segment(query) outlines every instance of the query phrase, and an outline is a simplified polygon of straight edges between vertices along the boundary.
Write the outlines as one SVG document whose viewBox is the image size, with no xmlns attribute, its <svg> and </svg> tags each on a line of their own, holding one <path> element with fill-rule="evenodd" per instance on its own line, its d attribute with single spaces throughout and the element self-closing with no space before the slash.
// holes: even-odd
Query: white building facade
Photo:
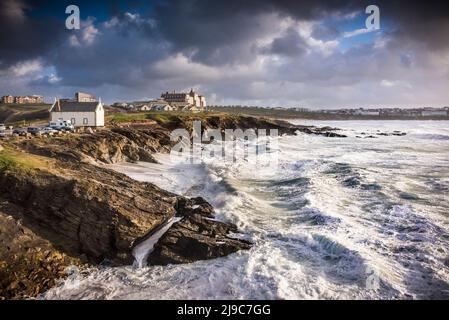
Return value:
<svg viewBox="0 0 449 320">
<path fill-rule="evenodd" d="M 175 91 L 171 92 L 166 92 L 161 94 L 161 99 L 172 106 L 173 106 L 179 111 L 184 110 L 188 110 L 185 107 L 187 106 L 192 107 L 192 110 L 199 111 L 204 111 L 206 108 L 206 100 L 204 96 L 200 95 L 192 89 L 189 93 L 180 93 Z"/>
<path fill-rule="evenodd" d="M 76 127 L 102 127 L 106 124 L 104 118 L 105 114 L 103 104 L 100 102 L 85 102 L 67 101 L 63 101 L 57 100 L 53 105 L 50 110 L 50 122 L 56 122 L 60 120 L 69 121 Z"/>
</svg>

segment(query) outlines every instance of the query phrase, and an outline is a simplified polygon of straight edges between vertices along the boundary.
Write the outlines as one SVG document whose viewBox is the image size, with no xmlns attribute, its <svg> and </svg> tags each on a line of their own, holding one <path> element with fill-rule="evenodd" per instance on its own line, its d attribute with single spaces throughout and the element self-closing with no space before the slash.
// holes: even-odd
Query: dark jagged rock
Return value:
<svg viewBox="0 0 449 320">
<path fill-rule="evenodd" d="M 23 209 L 24 214 L 23 223 L 36 233 L 49 240 L 61 250 L 75 257 L 85 254 L 92 263 L 99 263 L 106 259 L 116 264 L 130 264 L 133 260 L 131 252 L 134 242 L 167 219 L 175 215 L 176 196 L 151 184 L 134 181 L 123 175 L 104 169 L 85 164 L 71 171 L 70 165 L 60 174 L 40 170 L 26 174 L 19 172 L 7 172 L 0 175 L 0 193 L 2 198 Z"/>
<path fill-rule="evenodd" d="M 206 260 L 225 256 L 240 250 L 245 250 L 250 248 L 251 244 L 244 240 L 230 238 L 227 233 L 237 231 L 234 225 L 227 223 L 209 220 L 209 219 L 197 214 L 195 214 L 184 218 L 179 222 L 174 224 L 155 246 L 155 250 L 150 255 L 149 260 L 150 264 L 157 265 L 189 263 L 199 260 Z"/>
<path fill-rule="evenodd" d="M 170 140 L 170 130 L 178 128 L 191 129 L 191 123 L 197 116 L 178 117 L 174 115 L 169 122 L 150 126 L 116 126 L 95 132 L 60 136 L 56 137 L 16 138 L 1 144 L 13 155 L 0 162 L 0 298 L 18 298 L 26 296 L 35 296 L 53 286 L 56 280 L 64 276 L 64 268 L 73 264 L 97 264 L 107 260 L 114 265 L 129 264 L 133 261 L 132 249 L 166 221 L 175 216 L 181 216 L 182 220 L 174 224 L 156 245 L 150 257 L 151 264 L 187 263 L 199 260 L 217 258 L 240 250 L 249 249 L 251 245 L 248 241 L 232 238 L 232 234 L 238 231 L 234 224 L 215 220 L 213 207 L 203 198 L 188 199 L 163 190 L 150 183 L 138 182 L 100 165 L 126 161 L 141 161 L 154 162 L 153 152 L 169 152 L 173 144 Z M 334 128 L 319 128 L 307 126 L 296 126 L 284 121 L 230 116 L 210 116 L 201 118 L 203 129 L 277 129 L 280 134 L 294 134 L 298 132 L 335 137 L 341 137 Z"/>
<path fill-rule="evenodd" d="M 249 248 L 249 243 L 229 238 L 228 233 L 237 231 L 234 225 L 209 219 L 213 216 L 213 207 L 203 198 L 188 199 L 163 190 L 150 183 L 138 182 L 124 175 L 105 168 L 85 163 L 54 161 L 48 167 L 31 169 L 18 167 L 4 168 L 0 171 L 0 201 L 14 206 L 15 210 L 9 212 L 10 218 L 13 222 L 18 223 L 38 240 L 47 244 L 45 248 L 48 252 L 48 270 L 42 273 L 40 268 L 47 265 L 33 263 L 35 255 L 27 250 L 28 246 L 22 238 L 16 235 L 17 231 L 0 219 L 0 224 L 4 229 L 0 237 L 3 244 L 0 248 L 0 274 L 4 275 L 0 290 L 0 297 L 9 298 L 18 298 L 27 295 L 34 296 L 54 285 L 56 279 L 65 276 L 61 270 L 75 262 L 97 264 L 107 261 L 113 265 L 130 265 L 133 261 L 132 248 L 163 223 L 176 215 L 185 216 L 184 220 L 171 228 L 168 234 L 179 238 L 179 243 L 165 247 L 163 252 L 154 263 L 164 264 L 188 262 L 219 257 L 243 249 Z M 9 254 L 11 239 L 17 239 L 18 244 L 13 255 Z M 27 280 L 30 272 L 41 278 L 34 284 Z M 15 275 L 17 282 L 11 285 L 12 273 L 14 269 L 23 270 Z M 29 157 L 47 161 L 43 156 L 29 155 Z M 13 257 L 21 257 L 22 265 Z M 190 250 L 185 250 L 186 242 Z M 68 258 L 60 259 L 61 254 Z M 181 232 L 177 229 L 184 226 Z M 175 260 L 175 256 L 183 257 Z"/>
<path fill-rule="evenodd" d="M 58 137 L 50 139 L 37 139 L 27 140 L 23 142 L 24 149 L 30 152 L 50 157 L 61 158 L 70 161 L 90 163 L 99 162 L 110 164 L 120 162 L 133 162 L 138 161 L 155 162 L 152 151 L 146 149 L 127 137 L 115 132 L 105 130 L 91 134 L 83 134 L 71 137 Z"/>
<path fill-rule="evenodd" d="M 66 276 L 65 270 L 68 265 L 80 265 L 83 263 L 79 259 L 71 257 L 56 249 L 51 242 L 40 236 L 24 225 L 23 220 L 22 210 L 14 205 L 1 199 L 0 204 L 0 300 L 5 299 L 17 299 L 31 297 L 35 296 L 47 290 L 56 284 L 57 280 Z"/>
<path fill-rule="evenodd" d="M 214 210 L 212 206 L 202 197 L 198 197 L 196 198 L 190 198 L 192 199 L 184 198 L 179 198 L 177 205 L 177 211 L 178 215 L 185 216 L 189 216 L 195 214 L 199 214 L 203 216 L 213 218 Z"/>
<path fill-rule="evenodd" d="M 231 223 L 214 220 L 213 209 L 211 205 L 201 198 L 179 200 L 177 214 L 183 216 L 181 220 L 173 225 L 161 238 L 155 246 L 154 250 L 149 257 L 149 264 L 158 265 L 189 263 L 199 260 L 206 260 L 225 256 L 240 250 L 246 250 L 251 247 L 251 243 L 247 241 L 230 237 L 230 234 L 238 232 L 237 227 Z"/>
</svg>

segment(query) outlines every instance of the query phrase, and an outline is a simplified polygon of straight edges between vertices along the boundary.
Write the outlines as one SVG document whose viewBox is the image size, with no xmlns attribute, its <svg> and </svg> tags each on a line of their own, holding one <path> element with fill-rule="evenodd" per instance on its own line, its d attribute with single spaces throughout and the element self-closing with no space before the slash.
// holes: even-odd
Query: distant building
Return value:
<svg viewBox="0 0 449 320">
<path fill-rule="evenodd" d="M 381 111 L 377 110 L 357 109 L 359 110 L 355 110 L 353 114 L 357 115 L 368 116 L 379 116 Z"/>
<path fill-rule="evenodd" d="M 124 108 L 128 108 L 128 104 L 124 102 L 120 103 L 122 102 L 116 102 L 118 103 L 114 103 L 113 106 L 115 107 Z"/>
<path fill-rule="evenodd" d="M 76 92 L 75 95 L 75 101 L 80 102 L 97 102 L 97 98 L 94 96 L 86 93 L 80 92 Z"/>
<path fill-rule="evenodd" d="M 160 95 L 162 100 L 163 100 L 171 106 L 175 108 L 180 111 L 185 110 L 204 111 L 206 107 L 206 100 L 204 96 L 200 95 L 192 89 L 189 93 L 177 93 L 176 91 L 170 92 L 166 92 Z"/>
<path fill-rule="evenodd" d="M 2 102 L 10 104 L 14 103 L 19 104 L 41 104 L 45 101 L 43 101 L 43 96 L 36 95 L 26 96 L 15 96 L 7 95 L 2 97 Z"/>
<path fill-rule="evenodd" d="M 4 96 L 2 98 L 2 103 L 6 104 L 10 104 L 14 103 L 14 96 L 8 95 Z"/>
<path fill-rule="evenodd" d="M 171 106 L 168 104 L 157 104 L 153 106 L 151 110 L 156 111 L 175 111 L 176 109 L 176 108 Z"/>
<path fill-rule="evenodd" d="M 105 114 L 103 105 L 100 100 L 100 102 L 85 102 L 62 100 L 56 100 L 50 110 L 50 122 L 56 122 L 60 120 L 70 121 L 75 127 L 101 127 L 105 125 L 104 116 Z"/>
<path fill-rule="evenodd" d="M 139 106 L 136 108 L 140 111 L 149 111 L 151 110 L 151 106 L 147 104 L 144 104 Z"/>
<path fill-rule="evenodd" d="M 24 97 L 22 96 L 18 96 L 14 97 L 14 103 L 19 104 L 23 104 L 25 101 Z"/>
<path fill-rule="evenodd" d="M 25 96 L 24 99 L 24 103 L 28 103 L 32 104 L 43 103 L 43 97 L 38 95 L 33 95 L 31 96 Z"/>
<path fill-rule="evenodd" d="M 423 117 L 434 116 L 448 116 L 448 111 L 444 109 L 426 109 L 422 110 L 422 115 Z"/>
</svg>

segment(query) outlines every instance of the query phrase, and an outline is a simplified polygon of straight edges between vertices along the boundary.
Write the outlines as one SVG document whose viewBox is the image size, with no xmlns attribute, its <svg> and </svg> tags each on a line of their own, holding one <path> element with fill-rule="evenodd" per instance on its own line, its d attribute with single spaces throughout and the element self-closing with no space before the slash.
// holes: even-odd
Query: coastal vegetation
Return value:
<svg viewBox="0 0 449 320">
<path fill-rule="evenodd" d="M 26 105 L 14 104 L 8 105 L 4 104 L 0 104 L 0 123 L 4 123 L 9 126 L 15 126 L 13 127 L 24 126 L 28 126 L 47 123 L 48 122 L 49 112 L 51 105 L 47 104 Z"/>
<path fill-rule="evenodd" d="M 191 262 L 219 257 L 250 248 L 251 244 L 245 240 L 233 238 L 229 234 L 238 232 L 237 227 L 231 223 L 214 219 L 214 208 L 203 198 L 188 198 L 165 191 L 150 183 L 142 183 L 107 168 L 105 164 L 140 161 L 155 162 L 152 154 L 159 152 L 168 152 L 173 144 L 169 139 L 172 124 L 188 126 L 188 121 L 200 117 L 205 123 L 205 128 L 240 127 L 276 128 L 291 134 L 300 129 L 309 134 L 311 127 L 294 127 L 286 123 L 235 116 L 201 114 L 180 116 L 174 114 L 150 113 L 127 118 L 117 117 L 105 128 L 96 132 L 50 137 L 12 137 L 2 141 L 0 159 L 0 299 L 13 299 L 36 296 L 54 286 L 59 279 L 67 276 L 66 267 L 73 265 L 88 269 L 100 264 L 117 265 L 130 265 L 134 262 L 133 248 L 168 220 L 176 216 L 182 219 L 173 224 L 157 243 L 149 257 L 149 263 L 159 265 Z M 153 123 L 127 123 L 140 117 Z"/>
</svg>

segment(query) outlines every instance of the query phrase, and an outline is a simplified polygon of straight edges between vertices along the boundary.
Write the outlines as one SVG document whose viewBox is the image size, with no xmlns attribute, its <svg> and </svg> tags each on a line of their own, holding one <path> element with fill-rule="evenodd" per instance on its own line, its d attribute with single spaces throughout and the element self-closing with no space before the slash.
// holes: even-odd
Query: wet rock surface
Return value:
<svg viewBox="0 0 449 320">
<path fill-rule="evenodd" d="M 141 161 L 154 162 L 153 153 L 158 152 L 168 152 L 174 143 L 170 141 L 170 131 L 175 128 L 191 128 L 192 118 L 175 117 L 166 124 L 142 125 L 118 125 L 95 132 L 52 137 L 14 138 L 1 144 L 9 152 L 13 151 L 13 157 L 0 165 L 0 299 L 10 299 L 36 296 L 54 285 L 58 279 L 66 276 L 64 269 L 71 265 L 95 265 L 107 261 L 111 265 L 127 265 L 133 262 L 132 249 L 166 221 L 176 215 L 183 218 L 173 225 L 159 240 L 149 258 L 151 264 L 185 263 L 220 257 L 252 247 L 249 242 L 235 238 L 237 227 L 231 223 L 214 220 L 214 208 L 203 198 L 187 198 L 165 191 L 150 183 L 142 183 L 104 167 L 104 164 Z M 334 128 L 319 128 L 293 125 L 283 121 L 242 117 L 212 116 L 201 119 L 204 129 L 278 129 L 280 134 L 294 134 L 298 132 L 335 137 L 341 137 Z"/>
<path fill-rule="evenodd" d="M 82 260 L 72 257 L 58 250 L 46 239 L 40 236 L 24 225 L 21 213 L 21 209 L 1 199 L 0 200 L 0 300 L 7 299 L 17 299 L 31 297 L 35 296 L 47 290 L 56 284 L 56 281 L 66 276 L 65 268 L 69 265 L 82 265 Z"/>
<path fill-rule="evenodd" d="M 115 264 L 131 264 L 133 260 L 131 250 L 135 241 L 176 213 L 175 206 L 177 199 L 176 195 L 167 192 L 151 184 L 134 181 L 127 177 L 108 170 L 85 164 L 77 167 L 74 172 L 66 168 L 61 176 L 51 172 L 36 172 L 25 174 L 10 171 L 0 176 L 0 194 L 4 200 L 14 204 L 24 212 L 23 224 L 73 257 L 85 255 L 91 263 L 99 263 L 106 259 Z"/>
<path fill-rule="evenodd" d="M 177 215 L 183 217 L 180 221 L 174 224 L 161 238 L 156 245 L 153 252 L 149 256 L 149 263 L 153 265 L 159 265 L 188 263 L 200 260 L 206 260 L 225 256 L 240 250 L 246 250 L 251 247 L 251 243 L 247 241 L 231 237 L 230 235 L 238 232 L 237 228 L 234 224 L 215 220 L 212 206 L 200 197 L 193 199 L 180 199 L 178 208 Z"/>
</svg>

